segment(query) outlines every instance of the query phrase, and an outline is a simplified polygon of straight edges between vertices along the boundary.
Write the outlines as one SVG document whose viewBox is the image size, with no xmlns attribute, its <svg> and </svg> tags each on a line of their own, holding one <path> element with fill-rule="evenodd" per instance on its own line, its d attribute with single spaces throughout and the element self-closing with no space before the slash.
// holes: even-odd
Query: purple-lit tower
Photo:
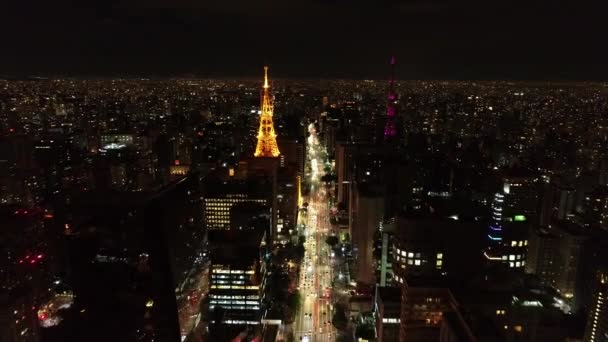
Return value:
<svg viewBox="0 0 608 342">
<path fill-rule="evenodd" d="M 396 109 L 397 95 L 394 89 L 394 82 L 395 84 L 394 76 L 394 72 L 395 68 L 396 60 L 394 56 L 392 56 L 390 61 L 391 69 L 391 77 L 389 83 L 388 101 L 387 110 L 387 119 L 384 131 L 384 137 L 385 141 L 393 141 L 396 135 L 396 126 L 395 121 Z"/>
</svg>

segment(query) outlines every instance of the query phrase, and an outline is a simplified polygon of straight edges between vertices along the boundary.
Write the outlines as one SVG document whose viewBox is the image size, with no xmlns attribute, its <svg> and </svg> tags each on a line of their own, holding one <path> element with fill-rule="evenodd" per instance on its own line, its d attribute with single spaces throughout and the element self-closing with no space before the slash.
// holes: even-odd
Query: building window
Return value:
<svg viewBox="0 0 608 342">
<path fill-rule="evenodd" d="M 522 326 L 520 325 L 516 325 L 513 327 L 516 332 L 521 333 L 523 330 Z"/>
</svg>

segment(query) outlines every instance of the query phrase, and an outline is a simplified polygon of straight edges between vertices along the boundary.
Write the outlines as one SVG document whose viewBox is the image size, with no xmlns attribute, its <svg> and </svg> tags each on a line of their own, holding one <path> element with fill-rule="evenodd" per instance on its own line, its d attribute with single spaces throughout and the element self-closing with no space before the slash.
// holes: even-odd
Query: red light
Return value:
<svg viewBox="0 0 608 342">
<path fill-rule="evenodd" d="M 30 264 L 33 264 L 37 262 L 35 261 L 37 260 L 33 259 L 31 261 L 30 259 Z"/>
<path fill-rule="evenodd" d="M 175 165 L 180 165 L 180 160 L 178 159 L 175 160 Z"/>
<path fill-rule="evenodd" d="M 26 255 L 25 259 L 29 259 L 30 257 L 30 255 Z"/>
<path fill-rule="evenodd" d="M 46 313 L 44 312 L 40 312 L 38 315 L 39 320 L 44 320 L 48 317 Z"/>
<path fill-rule="evenodd" d="M 15 129 L 14 128 L 10 128 L 9 131 L 10 133 L 11 131 L 11 133 L 15 131 Z"/>
<path fill-rule="evenodd" d="M 20 259 L 19 262 L 19 264 L 23 264 L 24 260 L 22 259 Z"/>
<path fill-rule="evenodd" d="M 43 255 L 42 254 L 38 254 L 40 255 L 37 255 L 37 259 L 42 259 Z"/>
</svg>

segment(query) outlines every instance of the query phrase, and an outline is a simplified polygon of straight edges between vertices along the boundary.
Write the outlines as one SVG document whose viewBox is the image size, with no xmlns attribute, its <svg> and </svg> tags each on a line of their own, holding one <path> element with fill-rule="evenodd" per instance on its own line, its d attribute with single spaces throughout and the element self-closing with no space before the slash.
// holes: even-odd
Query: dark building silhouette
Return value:
<svg viewBox="0 0 608 342">
<path fill-rule="evenodd" d="M 106 341 L 110 340 L 133 341 L 181 341 L 181 334 L 188 335 L 189 317 L 178 314 L 191 303 L 186 300 L 186 295 L 194 296 L 203 258 L 204 236 L 198 192 L 198 178 L 194 175 L 170 185 L 153 194 L 110 192 L 89 192 L 74 200 L 71 213 L 72 227 L 68 232 L 69 265 L 70 273 L 68 278 L 74 289 L 77 313 L 70 328 L 74 335 L 69 335 L 73 340 Z"/>
</svg>

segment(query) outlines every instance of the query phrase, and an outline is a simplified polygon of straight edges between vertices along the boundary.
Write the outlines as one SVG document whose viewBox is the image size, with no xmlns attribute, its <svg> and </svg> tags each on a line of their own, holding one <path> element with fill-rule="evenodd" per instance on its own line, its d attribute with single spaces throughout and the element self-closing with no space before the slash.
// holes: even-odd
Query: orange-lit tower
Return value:
<svg viewBox="0 0 608 342">
<path fill-rule="evenodd" d="M 257 157 L 278 157 L 280 153 L 278 147 L 276 140 L 276 136 L 273 125 L 273 106 L 269 91 L 268 77 L 267 74 L 268 68 L 266 65 L 264 68 L 265 73 L 264 80 L 263 91 L 260 120 L 260 124 L 257 139 L 257 144 L 254 156 Z"/>
</svg>

